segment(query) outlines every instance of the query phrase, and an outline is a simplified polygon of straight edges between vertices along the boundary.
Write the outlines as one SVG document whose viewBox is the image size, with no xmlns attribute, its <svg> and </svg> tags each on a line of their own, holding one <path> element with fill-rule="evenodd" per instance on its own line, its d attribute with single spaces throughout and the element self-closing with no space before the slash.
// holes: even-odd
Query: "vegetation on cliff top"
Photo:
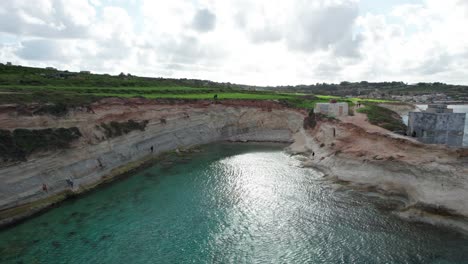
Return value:
<svg viewBox="0 0 468 264">
<path fill-rule="evenodd" d="M 82 136 L 78 128 L 74 127 L 70 128 L 46 129 L 37 130 L 17 129 L 12 132 L 8 130 L 0 130 L 0 158 L 4 161 L 24 161 L 31 154 L 36 152 L 70 148 L 70 143 Z"/>
<path fill-rule="evenodd" d="M 442 92 L 456 99 L 468 96 L 468 86 L 446 84 L 438 82 L 434 83 L 427 83 L 407 84 L 403 82 L 378 82 L 374 83 L 365 81 L 359 82 L 342 82 L 338 84 L 328 83 L 320 83 L 307 85 L 283 86 L 258 86 L 235 84 L 227 82 L 222 83 L 205 80 L 188 79 L 158 78 L 140 77 L 122 73 L 114 76 L 107 74 L 94 74 L 86 72 L 73 72 L 39 68 L 18 66 L 9 66 L 0 64 L 0 86 L 35 87 L 56 87 L 73 89 L 82 87 L 91 89 L 98 88 L 125 89 L 143 90 L 143 89 L 164 91 L 187 90 L 222 90 L 226 91 L 235 90 L 246 90 L 269 91 L 320 94 L 339 96 L 353 95 L 351 96 L 366 95 L 378 91 L 382 93 L 396 95 L 412 95 Z"/>
<path fill-rule="evenodd" d="M 64 115 L 66 108 L 58 109 L 63 105 L 69 107 L 86 105 L 106 97 L 118 97 L 123 98 L 142 97 L 150 99 L 213 99 L 216 94 L 218 99 L 278 100 L 291 107 L 312 109 L 317 102 L 327 102 L 331 99 L 350 102 L 360 100 L 356 98 L 344 98 L 328 95 L 315 96 L 308 93 L 275 92 L 273 87 L 258 87 L 225 83 L 219 83 L 202 80 L 156 78 L 148 78 L 122 74 L 117 76 L 103 74 L 77 73 L 72 72 L 28 67 L 0 65 L 0 104 L 20 104 L 37 103 L 59 105 L 60 107 L 50 108 L 45 111 L 57 115 Z"/>
<path fill-rule="evenodd" d="M 357 110 L 360 113 L 366 114 L 370 123 L 379 126 L 388 130 L 401 133 L 405 133 L 407 128 L 403 122 L 399 114 L 389 109 L 376 105 L 377 104 L 368 103 L 364 107 Z"/>
</svg>

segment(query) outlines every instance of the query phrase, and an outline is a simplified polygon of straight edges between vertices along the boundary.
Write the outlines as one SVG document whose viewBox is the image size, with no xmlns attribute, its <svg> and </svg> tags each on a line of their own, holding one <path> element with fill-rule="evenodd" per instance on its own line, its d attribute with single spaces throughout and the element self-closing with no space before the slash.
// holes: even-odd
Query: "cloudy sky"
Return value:
<svg viewBox="0 0 468 264">
<path fill-rule="evenodd" d="M 468 84 L 468 0 L 250 0 L 0 0 L 0 62 L 10 61 L 16 64 L 35 66 L 49 66 L 71 70 L 90 70 L 94 72 L 116 74 L 122 72 L 146 76 L 192 78 L 260 85 L 308 84 L 320 82 L 361 81 L 383 81 L 428 82 L 439 81 L 458 84 Z"/>
</svg>

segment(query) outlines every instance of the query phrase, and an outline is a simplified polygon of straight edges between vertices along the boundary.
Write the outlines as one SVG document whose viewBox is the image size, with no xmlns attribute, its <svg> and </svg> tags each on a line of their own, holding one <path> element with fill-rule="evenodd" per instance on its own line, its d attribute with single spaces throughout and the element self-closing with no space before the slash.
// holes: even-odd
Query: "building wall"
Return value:
<svg viewBox="0 0 468 264">
<path fill-rule="evenodd" d="M 314 109 L 314 113 L 318 113 L 322 114 L 336 117 L 343 116 L 348 116 L 349 110 L 348 104 L 346 103 L 317 103 Z"/>
<path fill-rule="evenodd" d="M 432 104 L 431 103 L 425 111 L 425 112 L 430 113 L 453 113 L 453 109 L 449 108 L 447 108 L 447 105 L 443 104 Z"/>
<path fill-rule="evenodd" d="M 329 104 L 327 103 L 317 103 L 314 109 L 314 113 L 318 113 L 326 115 L 328 115 L 328 109 Z"/>
<path fill-rule="evenodd" d="M 446 144 L 450 146 L 462 146 L 463 142 L 464 130 L 466 115 L 463 113 L 439 113 L 417 112 L 409 112 L 408 129 L 408 135 L 412 136 L 414 131 L 419 141 L 429 144 Z"/>
</svg>

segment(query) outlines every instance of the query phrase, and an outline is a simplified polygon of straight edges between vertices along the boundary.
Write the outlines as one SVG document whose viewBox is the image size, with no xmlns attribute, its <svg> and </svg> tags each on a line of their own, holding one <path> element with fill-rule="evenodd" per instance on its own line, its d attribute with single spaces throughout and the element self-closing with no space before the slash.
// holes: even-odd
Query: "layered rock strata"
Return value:
<svg viewBox="0 0 468 264">
<path fill-rule="evenodd" d="M 140 99 L 106 99 L 82 109 L 76 109 L 61 117 L 29 115 L 23 111 L 19 113 L 14 106 L 4 106 L 0 111 L 0 123 L 3 129 L 13 130 L 18 128 L 35 129 L 65 127 L 78 127 L 82 135 L 81 139 L 73 143 L 71 148 L 53 152 L 37 153 L 29 157 L 27 162 L 6 163 L 0 164 L 0 215 L 1 223 L 5 224 L 33 213 L 72 194 L 84 191 L 140 165 L 147 160 L 163 152 L 218 141 L 249 141 L 292 142 L 293 137 L 302 127 L 305 113 L 297 110 L 288 109 L 275 102 L 233 101 L 214 102 L 200 101 L 191 103 L 155 101 Z M 112 122 L 127 122 L 129 119 L 138 122 L 145 121 L 147 127 L 142 131 L 138 130 L 113 138 L 107 138 L 101 124 Z M 47 187 L 47 191 L 43 190 L 44 183 Z"/>
<path fill-rule="evenodd" d="M 321 120 L 314 128 L 298 133 L 295 137 L 295 143 L 289 147 L 289 152 L 305 154 L 307 158 L 303 165 L 320 170 L 330 178 L 351 183 L 359 188 L 366 187 L 385 194 L 401 196 L 407 198 L 407 203 L 401 214 L 410 217 L 409 211 L 419 215 L 423 211 L 430 214 L 457 218 L 462 220 L 468 216 L 468 149 L 450 149 L 444 146 L 430 145 L 425 145 L 410 139 L 374 128 L 369 130 L 351 123 L 334 120 Z"/>
</svg>

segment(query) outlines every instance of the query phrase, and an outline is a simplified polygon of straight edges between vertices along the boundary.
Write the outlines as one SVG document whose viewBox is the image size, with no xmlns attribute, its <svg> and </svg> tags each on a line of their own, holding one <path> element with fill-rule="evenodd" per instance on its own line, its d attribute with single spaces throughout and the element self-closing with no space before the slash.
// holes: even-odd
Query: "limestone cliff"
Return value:
<svg viewBox="0 0 468 264">
<path fill-rule="evenodd" d="M 401 210 L 400 215 L 420 218 L 428 214 L 450 216 L 449 218 L 463 218 L 468 217 L 468 149 L 450 149 L 443 146 L 425 145 L 408 138 L 396 135 L 367 123 L 367 126 L 360 126 L 359 116 L 346 118 L 342 120 L 319 120 L 315 127 L 296 135 L 294 144 L 290 146 L 289 151 L 297 153 L 305 153 L 308 158 L 303 164 L 320 170 L 330 178 L 341 181 L 346 181 L 358 188 L 372 189 L 386 194 L 403 196 L 407 199 L 407 206 Z M 468 230 L 466 223 L 461 227 Z"/>
<path fill-rule="evenodd" d="M 24 110 L 20 112 L 13 106 L 4 106 L 0 111 L 0 123 L 3 129 L 12 130 L 18 128 L 36 129 L 77 127 L 83 136 L 68 149 L 39 153 L 29 156 L 27 162 L 0 163 L 0 223 L 7 223 L 30 214 L 64 198 L 71 193 L 79 193 L 141 164 L 145 161 L 161 152 L 224 140 L 241 141 L 257 141 L 292 142 L 292 136 L 302 128 L 304 116 L 303 112 L 286 108 L 275 102 L 233 101 L 226 101 L 215 103 L 208 101 L 188 102 L 159 101 L 140 99 L 105 99 L 86 108 L 72 110 L 66 116 L 56 117 L 48 115 L 33 115 Z M 143 131 L 137 130 L 117 137 L 107 138 L 101 124 L 112 122 L 127 122 L 129 119 L 138 122 L 144 121 L 146 126 Z M 73 188 L 67 182 L 67 178 L 73 181 Z M 47 192 L 42 189 L 44 183 L 47 187 Z"/>
<path fill-rule="evenodd" d="M 141 99 L 105 99 L 84 108 L 77 108 L 62 116 L 36 115 L 34 107 L 0 106 L 0 129 L 11 130 L 20 128 L 33 129 L 77 127 L 82 136 L 71 144 L 70 148 L 57 151 L 37 152 L 27 157 L 27 162 L 16 161 L 0 162 L 0 225 L 10 223 L 36 212 L 73 194 L 85 191 L 141 165 L 162 152 L 225 140 L 285 142 L 294 143 L 288 148 L 290 152 L 307 155 L 304 165 L 313 167 L 325 173 L 329 179 L 351 182 L 353 186 L 370 187 L 383 193 L 407 197 L 407 206 L 400 211 L 400 215 L 408 217 L 425 214 L 437 215 L 444 220 L 468 219 L 468 149 L 449 149 L 443 146 L 425 145 L 412 139 L 393 134 L 382 128 L 370 125 L 361 114 L 339 120 L 322 118 L 313 123 L 304 111 L 287 108 L 278 103 L 262 101 L 162 101 Z M 117 122 L 135 126 L 136 130 L 113 133 L 106 132 L 106 124 Z M 303 126 L 308 124 L 314 127 L 304 131 Z M 44 183 L 48 186 L 47 192 L 41 189 Z M 73 180 L 73 188 L 66 180 Z M 468 225 L 461 227 L 468 230 Z"/>
</svg>

